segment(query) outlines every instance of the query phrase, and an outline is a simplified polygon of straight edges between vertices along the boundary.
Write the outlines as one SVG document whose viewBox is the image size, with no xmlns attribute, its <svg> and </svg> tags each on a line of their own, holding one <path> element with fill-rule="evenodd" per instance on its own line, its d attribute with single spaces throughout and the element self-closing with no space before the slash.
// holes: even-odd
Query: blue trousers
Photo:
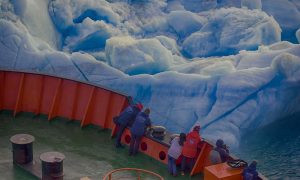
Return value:
<svg viewBox="0 0 300 180">
<path fill-rule="evenodd" d="M 116 140 L 116 144 L 114 145 L 119 146 L 122 144 L 120 143 L 122 135 L 126 127 L 125 125 L 120 125 L 117 133 Z"/>
<path fill-rule="evenodd" d="M 177 176 L 177 170 L 176 163 L 176 159 L 168 155 L 168 169 L 169 173 L 175 176 Z"/>
<path fill-rule="evenodd" d="M 132 134 L 131 140 L 130 142 L 129 155 L 136 155 L 138 151 L 139 147 L 142 137 L 143 136 L 139 136 Z"/>
<path fill-rule="evenodd" d="M 181 170 L 182 171 L 187 172 L 188 170 L 191 171 L 193 167 L 195 162 L 195 158 L 190 158 L 183 156 L 182 155 Z"/>
</svg>

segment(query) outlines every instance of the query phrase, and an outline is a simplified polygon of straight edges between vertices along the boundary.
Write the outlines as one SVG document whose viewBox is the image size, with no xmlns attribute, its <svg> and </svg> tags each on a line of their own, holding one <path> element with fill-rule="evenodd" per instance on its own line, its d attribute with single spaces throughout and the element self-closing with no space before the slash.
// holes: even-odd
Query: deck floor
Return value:
<svg viewBox="0 0 300 180">
<path fill-rule="evenodd" d="M 191 178 L 187 175 L 174 178 L 167 173 L 167 166 L 143 154 L 139 154 L 135 157 L 128 156 L 128 148 L 122 149 L 114 149 L 114 142 L 110 137 L 110 131 L 91 126 L 83 128 L 80 128 L 79 122 L 69 121 L 62 118 L 56 118 L 48 123 L 46 116 L 35 116 L 29 113 L 23 113 L 19 114 L 14 118 L 11 112 L 5 111 L 1 111 L 0 116 L 0 180 L 28 180 L 32 180 L 37 179 L 30 174 L 19 167 L 13 166 L 12 159 L 11 145 L 9 139 L 12 136 L 19 133 L 25 133 L 33 135 L 35 138 L 33 145 L 34 160 L 39 160 L 39 155 L 44 152 L 51 151 L 58 151 L 62 153 L 66 156 L 64 163 L 64 179 L 79 179 L 83 177 L 87 177 L 93 180 L 100 179 L 109 171 L 118 168 L 129 167 L 146 169 L 158 173 L 167 180 L 176 179 L 202 179 L 201 174 Z M 154 179 L 149 177 L 144 177 L 144 179 Z M 127 176 L 132 176 L 132 174 L 124 174 Z"/>
</svg>

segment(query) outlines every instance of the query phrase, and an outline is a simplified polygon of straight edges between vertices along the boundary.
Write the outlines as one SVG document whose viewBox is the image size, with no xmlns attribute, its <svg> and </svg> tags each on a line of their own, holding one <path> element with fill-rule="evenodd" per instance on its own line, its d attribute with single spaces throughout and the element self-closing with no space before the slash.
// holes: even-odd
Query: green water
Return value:
<svg viewBox="0 0 300 180">
<path fill-rule="evenodd" d="M 11 145 L 9 139 L 12 136 L 19 133 L 25 133 L 33 135 L 35 137 L 35 141 L 33 145 L 34 152 L 34 159 L 39 161 L 39 155 L 44 152 L 53 151 L 58 151 L 63 153 L 67 157 L 64 161 L 64 179 L 79 179 L 83 177 L 88 177 L 93 180 L 100 180 L 108 171 L 119 168 L 128 167 L 146 169 L 158 173 L 166 179 L 202 179 L 200 175 L 192 178 L 185 176 L 181 176 L 174 178 L 167 173 L 167 166 L 143 154 L 139 154 L 135 157 L 128 156 L 128 149 L 115 149 L 113 141 L 110 137 L 110 131 L 101 129 L 96 127 L 91 127 L 81 128 L 78 122 L 72 122 L 59 118 L 48 123 L 46 116 L 38 116 L 36 117 L 31 114 L 25 113 L 20 113 L 17 117 L 13 118 L 10 112 L 0 112 L 0 180 L 33 180 L 37 179 L 20 168 L 12 166 L 12 160 Z M 143 179 L 153 179 L 148 176 Z M 132 176 L 132 174 L 128 174 L 128 176 Z"/>
</svg>

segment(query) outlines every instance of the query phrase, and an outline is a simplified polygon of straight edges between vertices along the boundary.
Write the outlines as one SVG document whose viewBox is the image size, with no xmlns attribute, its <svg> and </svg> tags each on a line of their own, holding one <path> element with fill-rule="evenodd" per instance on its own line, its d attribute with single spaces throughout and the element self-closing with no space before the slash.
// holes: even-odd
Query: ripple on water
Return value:
<svg viewBox="0 0 300 180">
<path fill-rule="evenodd" d="M 300 179 L 300 112 L 290 117 L 278 120 L 274 123 L 257 130 L 249 133 L 242 138 L 240 146 L 236 153 L 239 157 L 249 161 L 254 160 L 252 159 L 258 160 L 258 170 L 267 177 L 271 179 Z"/>
</svg>

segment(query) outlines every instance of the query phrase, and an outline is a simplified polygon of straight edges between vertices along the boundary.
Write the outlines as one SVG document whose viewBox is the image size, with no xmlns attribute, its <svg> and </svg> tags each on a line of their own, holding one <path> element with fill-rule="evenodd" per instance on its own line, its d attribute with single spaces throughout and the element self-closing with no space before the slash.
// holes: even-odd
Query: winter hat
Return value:
<svg viewBox="0 0 300 180">
<path fill-rule="evenodd" d="M 137 103 L 136 106 L 140 111 L 143 109 L 143 105 L 141 103 Z"/>
<path fill-rule="evenodd" d="M 145 114 L 149 115 L 150 113 L 150 109 L 148 108 L 147 107 L 144 111 Z"/>
<path fill-rule="evenodd" d="M 216 142 L 216 146 L 218 147 L 222 147 L 224 145 L 224 141 L 222 139 L 218 139 Z"/>
<path fill-rule="evenodd" d="M 193 131 L 195 131 L 199 132 L 200 130 L 200 125 L 196 125 L 195 127 L 194 125 Z"/>
</svg>

